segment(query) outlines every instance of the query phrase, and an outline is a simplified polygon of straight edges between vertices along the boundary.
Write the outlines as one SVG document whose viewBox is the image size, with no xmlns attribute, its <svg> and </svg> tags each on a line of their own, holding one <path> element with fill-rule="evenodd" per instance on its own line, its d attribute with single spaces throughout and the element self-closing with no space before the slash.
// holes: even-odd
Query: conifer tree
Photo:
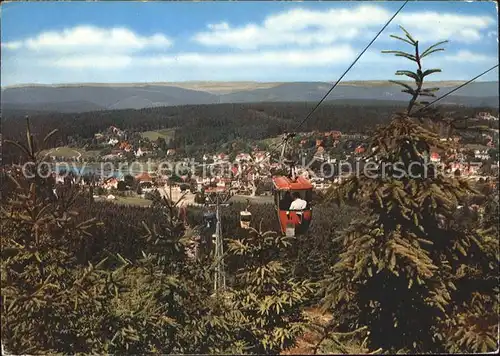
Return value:
<svg viewBox="0 0 500 356">
<path fill-rule="evenodd" d="M 454 219 L 456 207 L 475 191 L 460 176 L 452 176 L 429 164 L 431 149 L 441 149 L 446 163 L 446 152 L 452 148 L 449 143 L 440 141 L 440 137 L 432 129 L 432 123 L 441 119 L 438 111 L 426 109 L 419 97 L 434 96 L 438 88 L 424 88 L 424 79 L 441 69 L 423 69 L 423 61 L 428 55 L 445 50 L 439 47 L 447 41 L 437 43 L 421 51 L 418 43 L 403 27 L 404 37 L 392 36 L 410 46 L 414 52 L 384 51 L 409 60 L 417 66 L 416 71 L 398 70 L 395 74 L 408 77 L 414 81 L 414 86 L 404 82 L 396 81 L 411 98 L 405 112 L 394 115 L 389 125 L 378 129 L 373 135 L 370 155 L 377 159 L 377 164 L 367 168 L 358 176 L 349 177 L 340 187 L 330 192 L 330 197 L 338 202 L 357 201 L 367 218 L 354 220 L 342 233 L 339 241 L 341 252 L 328 277 L 324 281 L 324 308 L 330 309 L 338 317 L 341 331 L 349 331 L 364 326 L 369 327 L 369 348 L 390 351 L 422 352 L 494 350 L 497 331 L 497 290 L 498 280 L 494 273 L 498 263 L 498 242 L 488 230 L 460 229 Z"/>
<path fill-rule="evenodd" d="M 123 266 L 113 274 L 117 280 L 120 290 L 113 300 L 113 320 L 115 333 L 106 352 L 115 353 L 140 354 L 147 353 L 174 354 L 242 353 L 243 349 L 237 339 L 238 313 L 220 300 L 212 297 L 211 264 L 208 259 L 198 260 L 189 258 L 188 251 L 193 231 L 185 227 L 183 222 L 176 217 L 176 204 L 165 197 L 157 198 L 152 206 L 155 216 L 160 217 L 152 227 L 143 223 L 145 234 L 140 244 L 142 258 L 133 261 L 120 258 Z"/>
<path fill-rule="evenodd" d="M 301 310 L 312 291 L 312 284 L 306 280 L 301 281 L 290 279 L 284 262 L 284 252 L 294 243 L 293 238 L 278 235 L 273 231 L 264 232 L 251 228 L 247 236 L 229 241 L 229 256 L 237 259 L 240 267 L 236 272 L 236 280 L 233 288 L 228 291 L 228 303 L 241 314 L 240 338 L 245 344 L 245 352 L 255 354 L 276 354 L 294 345 L 297 336 L 301 334 L 305 326 L 305 320 Z"/>
<path fill-rule="evenodd" d="M 14 168 L 10 176 L 16 188 L 9 196 L 3 198 L 1 208 L 1 243 L 2 247 L 1 274 L 2 340 L 7 351 L 19 354 L 31 353 L 80 352 L 96 352 L 102 349 L 102 342 L 108 333 L 107 322 L 109 295 L 106 282 L 99 264 L 95 266 L 91 264 L 84 265 L 78 258 L 80 246 L 89 236 L 88 229 L 96 224 L 93 220 L 78 222 L 73 208 L 79 192 L 71 191 L 58 197 L 54 192 L 54 181 L 47 177 L 47 167 L 41 164 L 44 158 L 37 149 L 28 122 L 26 145 L 16 142 L 5 141 L 15 145 L 23 151 L 26 157 L 26 169 Z M 44 143 L 53 135 L 54 131 L 45 138 Z"/>
</svg>

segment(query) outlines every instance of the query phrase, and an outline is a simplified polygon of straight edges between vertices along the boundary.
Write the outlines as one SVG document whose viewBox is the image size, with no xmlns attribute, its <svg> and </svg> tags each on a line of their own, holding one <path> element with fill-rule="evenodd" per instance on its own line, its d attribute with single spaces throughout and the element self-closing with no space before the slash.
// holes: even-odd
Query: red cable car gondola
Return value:
<svg viewBox="0 0 500 356">
<path fill-rule="evenodd" d="M 284 133 L 282 144 L 283 145 L 280 157 L 280 162 L 285 165 L 289 165 L 289 176 L 278 175 L 272 178 L 274 199 L 281 231 L 284 235 L 292 237 L 307 232 L 312 219 L 312 212 L 311 208 L 312 194 L 313 187 L 309 180 L 301 176 L 296 176 L 295 171 L 294 162 L 289 160 L 284 160 L 287 144 L 291 138 L 296 136 L 292 133 Z M 299 200 L 294 202 L 297 198 Z"/>
<path fill-rule="evenodd" d="M 274 198 L 282 233 L 289 237 L 304 234 L 308 229 L 312 219 L 312 212 L 311 205 L 313 185 L 304 177 L 293 178 L 282 176 L 273 177 Z M 302 209 L 291 210 L 293 195 L 305 201 L 307 205 Z"/>
</svg>

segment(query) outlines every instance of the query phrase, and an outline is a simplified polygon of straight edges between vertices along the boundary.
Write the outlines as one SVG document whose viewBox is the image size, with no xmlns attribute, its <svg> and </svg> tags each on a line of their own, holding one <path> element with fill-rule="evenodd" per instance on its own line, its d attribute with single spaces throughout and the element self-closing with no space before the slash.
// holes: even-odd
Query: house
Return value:
<svg viewBox="0 0 500 356">
<path fill-rule="evenodd" d="M 361 154 L 365 152 L 365 148 L 361 145 L 357 147 L 356 148 L 354 152 L 356 154 Z"/>
<path fill-rule="evenodd" d="M 174 149 L 168 149 L 167 152 L 167 156 L 172 156 L 176 154 L 176 150 Z"/>
<path fill-rule="evenodd" d="M 136 158 L 137 157 L 141 157 L 149 153 L 150 153 L 150 152 L 144 149 L 139 148 L 135 153 Z"/>
<path fill-rule="evenodd" d="M 453 162 L 455 163 L 451 163 L 450 168 L 451 172 L 453 172 L 453 173 L 458 170 L 461 174 L 462 175 L 468 176 L 473 175 L 477 175 L 479 170 L 481 166 L 481 164 L 474 164 L 476 163 L 466 164 L 458 162 Z"/>
<path fill-rule="evenodd" d="M 321 139 L 316 139 L 316 147 L 318 147 L 322 145 L 323 144 L 323 140 Z"/>
<path fill-rule="evenodd" d="M 121 151 L 122 150 L 126 152 L 130 152 L 132 149 L 132 147 L 128 142 L 124 141 L 122 142 L 121 142 L 119 147 Z"/>
<path fill-rule="evenodd" d="M 118 128 L 114 126 L 110 126 L 109 129 L 112 133 L 119 136 L 123 136 L 124 132 Z"/>
<path fill-rule="evenodd" d="M 474 157 L 477 159 L 483 160 L 487 160 L 490 159 L 490 156 L 486 150 L 475 150 L 474 153 Z"/>
<path fill-rule="evenodd" d="M 339 131 L 329 131 L 331 132 L 326 132 L 324 133 L 324 137 L 332 137 L 333 139 L 337 139 L 341 137 L 341 132 Z"/>
<path fill-rule="evenodd" d="M 449 170 L 452 174 L 453 173 L 458 170 L 463 171 L 465 167 L 462 163 L 458 162 L 451 162 L 449 166 Z"/>
<path fill-rule="evenodd" d="M 197 186 L 197 189 L 200 190 L 204 187 L 209 185 L 210 183 L 210 178 L 204 178 L 200 176 L 199 176 L 195 178 Z"/>
<path fill-rule="evenodd" d="M 366 139 L 367 137 L 366 135 L 362 135 L 362 134 L 357 133 L 355 134 L 348 134 L 342 135 L 347 139 L 351 139 L 355 140 Z"/>
<path fill-rule="evenodd" d="M 217 161 L 221 162 L 219 161 L 226 161 L 227 159 L 227 155 L 225 153 L 221 153 L 213 156 L 213 160 L 217 162 Z"/>
<path fill-rule="evenodd" d="M 55 177 L 55 183 L 58 184 L 64 184 L 64 176 L 62 175 L 56 174 Z"/>
<path fill-rule="evenodd" d="M 247 153 L 241 153 L 237 155 L 235 159 L 236 162 L 239 163 L 243 161 L 246 162 L 251 161 L 251 155 Z"/>
<path fill-rule="evenodd" d="M 111 138 L 108 142 L 108 145 L 113 146 L 114 146 L 119 143 L 119 140 L 115 138 Z"/>
<path fill-rule="evenodd" d="M 500 120 L 496 117 L 487 112 L 479 112 L 476 116 L 477 119 L 492 121 L 497 121 Z"/>
<path fill-rule="evenodd" d="M 122 154 L 120 153 L 112 153 L 107 155 L 106 155 L 101 158 L 104 160 L 113 160 L 118 159 L 122 157 Z"/>
<path fill-rule="evenodd" d="M 118 179 L 114 177 L 112 177 L 105 180 L 102 185 L 103 188 L 108 190 L 113 189 L 117 189 L 118 185 Z"/>
<path fill-rule="evenodd" d="M 332 131 L 331 130 L 330 135 L 333 139 L 340 139 L 342 135 L 341 131 Z"/>
<path fill-rule="evenodd" d="M 318 158 L 323 159 L 325 154 L 325 150 L 324 147 L 320 146 L 319 146 L 314 156 L 314 157 Z"/>
<path fill-rule="evenodd" d="M 467 166 L 467 173 L 470 175 L 477 175 L 479 171 L 480 167 L 481 169 L 481 164 L 478 164 L 472 163 L 468 165 Z"/>
<path fill-rule="evenodd" d="M 142 182 L 152 182 L 152 178 L 151 175 L 145 172 L 143 172 L 135 177 L 135 178 L 139 183 Z"/>
<path fill-rule="evenodd" d="M 216 187 L 223 188 L 224 188 L 229 185 L 230 185 L 231 181 L 231 179 L 227 178 L 219 178 L 216 184 Z"/>
<path fill-rule="evenodd" d="M 263 151 L 258 151 L 254 153 L 254 161 L 257 163 L 259 163 L 263 161 L 267 158 L 267 153 Z"/>
<path fill-rule="evenodd" d="M 231 169 L 231 171 L 233 175 L 234 177 L 235 175 L 235 177 L 239 175 L 240 171 L 239 167 L 237 166 L 233 166 Z"/>
<path fill-rule="evenodd" d="M 139 183 L 138 184 L 141 189 L 143 193 L 151 192 L 152 191 L 156 188 L 151 181 L 139 181 Z"/>
<path fill-rule="evenodd" d="M 433 163 L 437 163 L 441 162 L 441 158 L 439 154 L 436 152 L 432 152 L 430 156 L 430 161 Z"/>
</svg>

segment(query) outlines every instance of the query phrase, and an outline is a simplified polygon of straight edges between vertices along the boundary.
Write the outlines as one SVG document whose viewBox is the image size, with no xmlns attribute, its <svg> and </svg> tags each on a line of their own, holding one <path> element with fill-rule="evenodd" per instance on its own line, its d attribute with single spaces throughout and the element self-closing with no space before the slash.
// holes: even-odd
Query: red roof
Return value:
<svg viewBox="0 0 500 356">
<path fill-rule="evenodd" d="M 359 146 L 355 149 L 355 153 L 363 153 L 365 151 L 364 147 L 360 146 Z"/>
<path fill-rule="evenodd" d="M 145 173 L 142 173 L 136 176 L 135 179 L 139 181 L 152 181 L 152 180 L 151 176 L 147 173 L 143 172 Z"/>
<path fill-rule="evenodd" d="M 274 186 L 279 190 L 302 190 L 311 189 L 313 188 L 310 182 L 305 178 L 300 176 L 295 179 L 297 180 L 293 181 L 287 177 L 280 176 L 278 177 L 274 177 L 273 180 Z"/>
<path fill-rule="evenodd" d="M 221 192 L 227 191 L 227 188 L 225 187 L 210 187 L 205 190 L 206 193 Z"/>
</svg>

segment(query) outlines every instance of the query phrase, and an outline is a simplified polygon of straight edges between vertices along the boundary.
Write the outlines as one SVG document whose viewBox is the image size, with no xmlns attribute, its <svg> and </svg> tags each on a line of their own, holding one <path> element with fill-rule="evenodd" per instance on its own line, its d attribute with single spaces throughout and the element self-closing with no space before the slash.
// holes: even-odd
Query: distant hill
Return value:
<svg viewBox="0 0 500 356">
<path fill-rule="evenodd" d="M 15 111 L 38 112 L 59 112 L 63 113 L 82 112 L 104 110 L 105 107 L 86 101 L 78 101 L 56 102 L 30 103 L 4 103 L 2 98 L 2 112 Z"/>
<path fill-rule="evenodd" d="M 259 83 L 253 82 L 185 82 L 187 83 L 121 84 L 76 84 L 55 86 L 43 85 L 17 86 L 2 89 L 1 103 L 3 110 L 47 111 L 64 112 L 79 112 L 116 109 L 138 109 L 150 107 L 226 103 L 277 102 L 294 102 L 317 101 L 331 88 L 331 83 L 321 82 Z M 331 101 L 404 101 L 408 99 L 407 94 L 401 92 L 400 87 L 384 81 L 357 81 L 341 83 L 326 100 Z M 469 84 L 441 101 L 442 104 L 456 104 L 474 107 L 484 106 L 498 108 L 499 102 L 498 82 L 478 82 Z M 428 86 L 437 86 L 441 88 L 437 95 L 445 94 L 464 82 L 429 82 Z"/>
<path fill-rule="evenodd" d="M 81 111 L 90 111 L 102 109 L 137 109 L 149 107 L 197 104 L 207 104 L 218 103 L 218 96 L 207 92 L 185 89 L 177 87 L 148 85 L 144 86 L 131 87 L 109 85 L 105 86 L 92 86 L 82 85 L 80 86 L 48 86 L 16 87 L 3 89 L 1 98 L 2 108 L 9 109 L 18 108 L 35 109 L 68 112 L 72 110 Z"/>
</svg>

